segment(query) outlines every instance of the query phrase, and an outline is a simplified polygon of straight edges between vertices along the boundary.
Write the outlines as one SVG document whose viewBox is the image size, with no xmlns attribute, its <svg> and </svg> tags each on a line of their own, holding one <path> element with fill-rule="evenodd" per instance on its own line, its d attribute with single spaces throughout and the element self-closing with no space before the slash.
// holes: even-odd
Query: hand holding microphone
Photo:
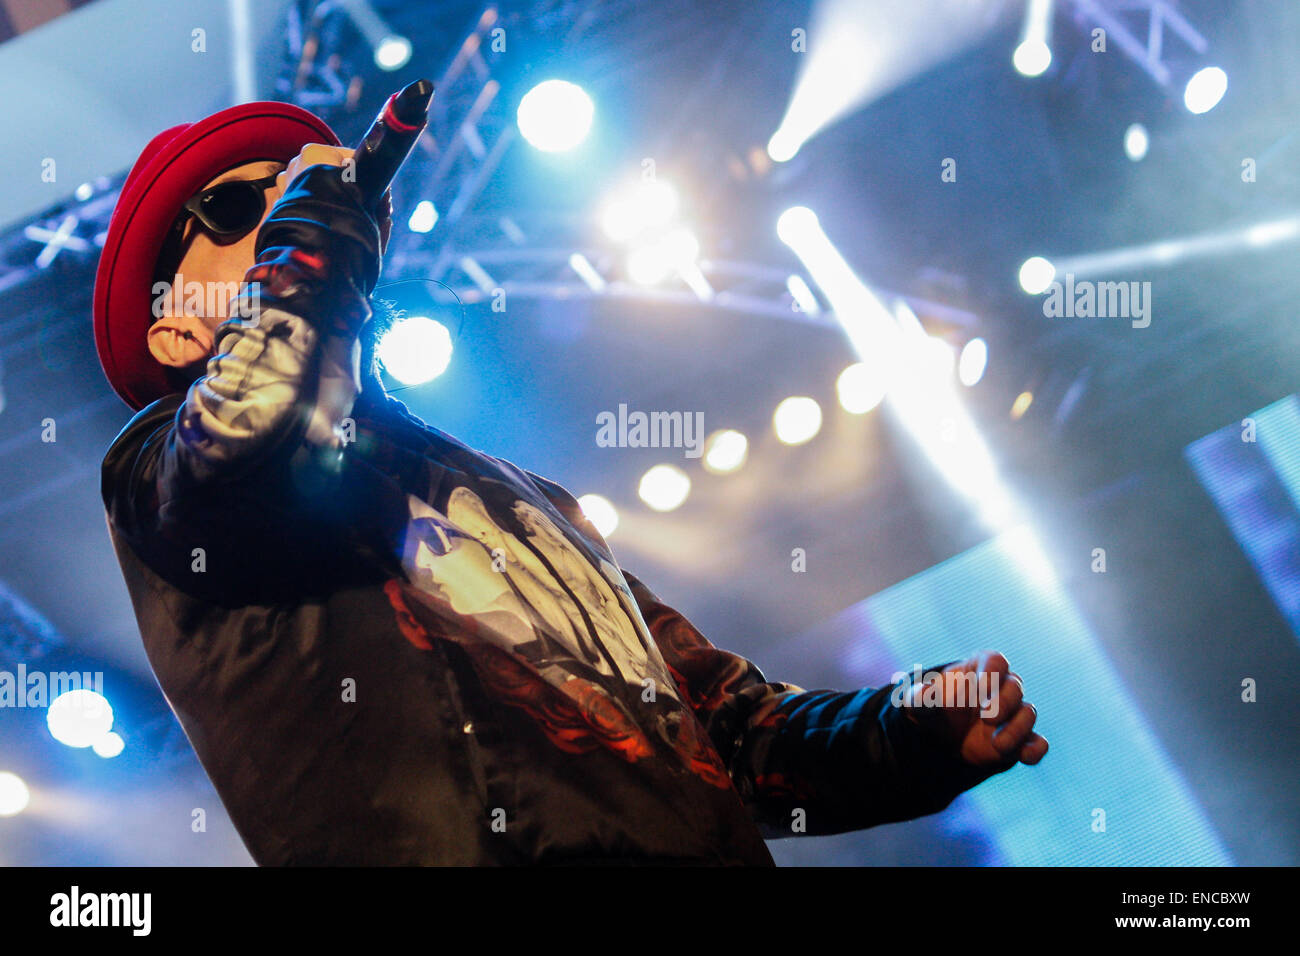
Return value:
<svg viewBox="0 0 1300 956">
<path fill-rule="evenodd" d="M 427 124 L 429 104 L 435 89 L 430 81 L 421 79 L 389 97 L 356 150 L 309 143 L 288 165 L 276 181 L 282 192 L 308 166 L 320 164 L 344 167 L 344 180 L 354 182 L 360 194 L 363 207 L 374 214 L 382 235 L 382 244 L 386 248 L 391 230 L 391 195 L 388 188 Z"/>
<path fill-rule="evenodd" d="M 363 294 L 369 295 L 377 280 L 381 256 L 391 230 L 391 204 L 386 191 L 425 126 L 434 84 L 422 79 L 390 97 L 356 150 L 320 144 L 307 144 L 276 180 L 282 194 L 259 231 L 256 248 L 260 263 L 263 253 L 276 248 L 319 251 L 320 280 L 326 280 L 331 270 L 339 267 L 345 275 L 334 276 L 334 280 L 350 280 Z"/>
</svg>

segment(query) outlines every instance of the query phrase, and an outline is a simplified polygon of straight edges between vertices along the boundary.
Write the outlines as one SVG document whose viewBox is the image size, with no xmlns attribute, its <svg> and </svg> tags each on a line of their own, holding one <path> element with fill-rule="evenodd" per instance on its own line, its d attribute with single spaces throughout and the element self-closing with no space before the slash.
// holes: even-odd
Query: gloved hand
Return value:
<svg viewBox="0 0 1300 956">
<path fill-rule="evenodd" d="M 333 318 L 354 333 L 370 313 L 365 301 L 377 283 L 387 232 L 391 227 L 387 195 L 376 215 L 361 207 L 359 192 L 353 183 L 344 180 L 344 168 L 330 163 L 316 163 L 296 172 L 297 158 L 282 175 L 295 175 L 259 229 L 255 247 L 256 265 L 245 275 L 248 282 L 259 282 L 261 296 L 294 313 L 319 319 Z"/>
</svg>

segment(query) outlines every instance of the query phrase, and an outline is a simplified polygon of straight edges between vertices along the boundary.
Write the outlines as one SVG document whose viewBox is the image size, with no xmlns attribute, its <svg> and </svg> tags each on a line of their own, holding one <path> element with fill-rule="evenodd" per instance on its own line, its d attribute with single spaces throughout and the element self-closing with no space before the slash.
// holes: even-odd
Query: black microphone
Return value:
<svg viewBox="0 0 1300 956">
<path fill-rule="evenodd" d="M 434 90 L 434 83 L 421 79 L 389 97 L 354 154 L 356 185 L 361 193 L 364 208 L 374 211 L 427 123 L 429 106 Z"/>
</svg>

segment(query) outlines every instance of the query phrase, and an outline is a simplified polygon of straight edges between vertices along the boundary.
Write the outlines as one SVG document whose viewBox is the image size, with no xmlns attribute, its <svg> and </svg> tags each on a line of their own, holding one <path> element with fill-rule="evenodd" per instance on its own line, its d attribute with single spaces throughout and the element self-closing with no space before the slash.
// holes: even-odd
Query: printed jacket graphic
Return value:
<svg viewBox="0 0 1300 956">
<path fill-rule="evenodd" d="M 156 677 L 244 842 L 258 864 L 492 864 L 634 862 L 772 865 L 763 837 L 834 833 L 934 813 L 984 777 L 934 742 L 890 703 L 891 686 L 840 692 L 769 682 L 752 662 L 714 646 L 619 563 L 568 492 L 544 478 L 468 447 L 422 421 L 358 370 L 357 332 L 370 313 L 365 294 L 372 285 L 337 248 L 337 235 L 370 236 L 362 226 L 337 220 L 356 207 L 328 167 L 313 167 L 296 180 L 263 229 L 249 280 L 262 282 L 260 315 L 219 326 L 216 353 L 189 391 L 160 399 L 133 416 L 103 459 L 102 488 L 110 532 Z"/>
</svg>

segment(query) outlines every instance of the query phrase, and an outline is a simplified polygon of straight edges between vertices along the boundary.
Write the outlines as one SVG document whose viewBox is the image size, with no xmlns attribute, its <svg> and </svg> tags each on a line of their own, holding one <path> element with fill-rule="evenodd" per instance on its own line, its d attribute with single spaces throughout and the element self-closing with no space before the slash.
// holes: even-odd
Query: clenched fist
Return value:
<svg viewBox="0 0 1300 956">
<path fill-rule="evenodd" d="M 1024 685 L 1019 675 L 1011 671 L 1006 657 L 995 651 L 987 651 L 961 663 L 951 665 L 924 682 L 909 689 L 904 713 L 918 725 L 956 747 L 965 763 L 997 773 L 1019 764 L 1036 765 L 1048 751 L 1048 741 L 1033 730 L 1037 714 L 1033 705 L 1024 699 Z M 972 674 L 975 693 L 970 693 Z"/>
</svg>

